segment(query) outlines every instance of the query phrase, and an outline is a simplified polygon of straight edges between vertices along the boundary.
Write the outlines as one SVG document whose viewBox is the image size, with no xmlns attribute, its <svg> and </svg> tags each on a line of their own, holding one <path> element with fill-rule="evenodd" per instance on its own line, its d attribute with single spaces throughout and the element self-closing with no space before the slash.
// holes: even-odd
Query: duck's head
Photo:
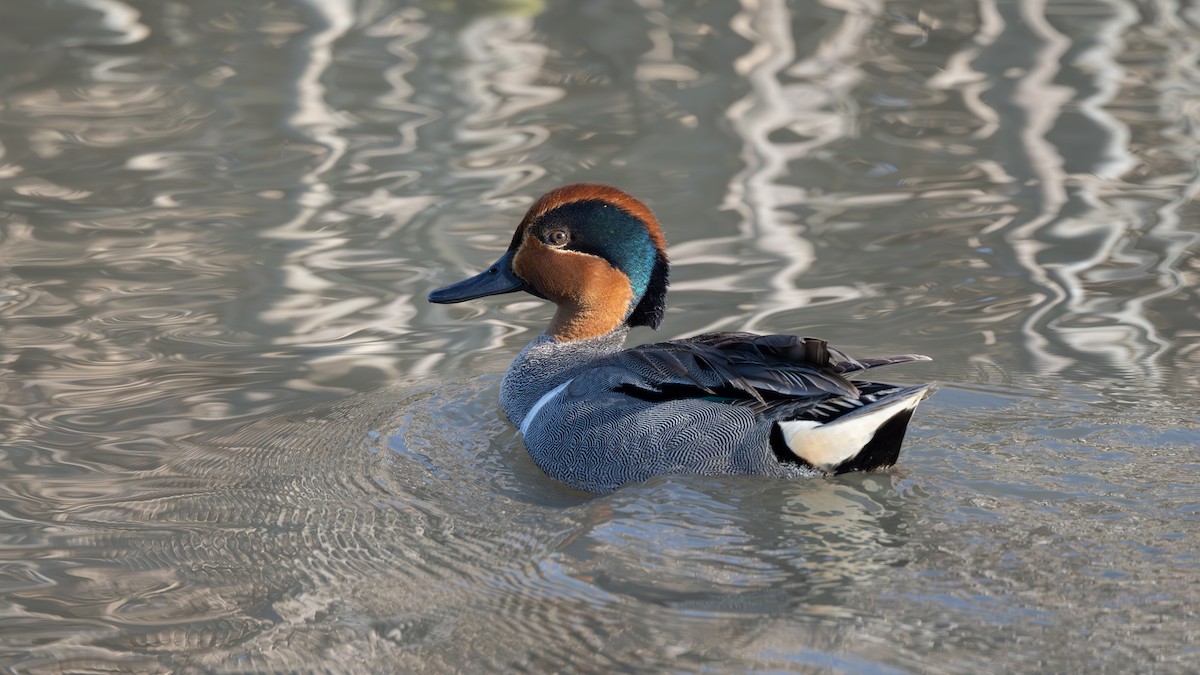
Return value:
<svg viewBox="0 0 1200 675">
<path fill-rule="evenodd" d="M 560 342 L 604 335 L 624 325 L 657 328 L 663 316 L 668 282 L 668 267 L 665 238 L 655 217 L 647 205 L 618 189 L 600 184 L 573 184 L 554 189 L 536 201 L 519 224 L 508 250 L 483 273 L 430 293 L 429 300 L 435 303 L 455 303 L 496 294 L 524 291 L 556 303 L 558 309 L 547 332 Z"/>
</svg>

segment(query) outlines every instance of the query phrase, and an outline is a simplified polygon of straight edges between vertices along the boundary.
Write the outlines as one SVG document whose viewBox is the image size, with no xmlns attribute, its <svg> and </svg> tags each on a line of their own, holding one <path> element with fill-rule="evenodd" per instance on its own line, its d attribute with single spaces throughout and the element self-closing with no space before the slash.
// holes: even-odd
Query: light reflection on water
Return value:
<svg viewBox="0 0 1200 675">
<path fill-rule="evenodd" d="M 1186 670 L 1196 659 L 1197 558 L 1199 338 L 1196 10 L 1166 2 L 683 2 L 386 3 L 314 0 L 268 3 L 87 0 L 0 7 L 0 361 L 0 663 L 15 670 L 304 670 L 607 669 L 1076 670 L 1086 668 Z M 899 375 L 943 384 L 917 420 L 900 466 L 888 473 L 799 482 L 668 478 L 593 499 L 545 480 L 495 406 L 497 375 L 549 317 L 543 303 L 510 295 L 448 308 L 425 304 L 427 290 L 494 260 L 529 201 L 550 186 L 583 179 L 624 185 L 656 208 L 673 246 L 672 308 L 658 340 L 717 328 L 820 334 L 859 353 L 924 352 L 936 360 Z"/>
</svg>

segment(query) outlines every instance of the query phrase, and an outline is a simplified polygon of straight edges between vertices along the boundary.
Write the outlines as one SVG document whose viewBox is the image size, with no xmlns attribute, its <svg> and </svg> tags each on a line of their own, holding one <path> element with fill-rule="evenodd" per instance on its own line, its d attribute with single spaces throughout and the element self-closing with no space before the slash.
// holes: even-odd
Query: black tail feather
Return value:
<svg viewBox="0 0 1200 675">
<path fill-rule="evenodd" d="M 879 427 L 872 438 L 860 452 L 834 469 L 835 474 L 857 471 L 868 471 L 883 467 L 894 465 L 898 458 L 907 427 L 914 411 L 910 409 L 898 413 Z"/>
</svg>

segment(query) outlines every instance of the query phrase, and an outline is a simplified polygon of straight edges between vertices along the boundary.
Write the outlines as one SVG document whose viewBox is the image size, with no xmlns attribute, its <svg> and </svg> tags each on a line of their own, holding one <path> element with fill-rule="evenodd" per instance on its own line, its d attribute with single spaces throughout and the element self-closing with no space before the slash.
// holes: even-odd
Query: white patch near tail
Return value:
<svg viewBox="0 0 1200 675">
<path fill-rule="evenodd" d="M 858 454 L 871 440 L 879 428 L 896 415 L 906 411 L 913 411 L 928 392 L 928 388 L 922 388 L 894 401 L 839 418 L 827 423 L 805 420 L 780 422 L 779 426 L 790 450 L 800 458 L 811 465 L 822 470 L 829 471 Z"/>
</svg>

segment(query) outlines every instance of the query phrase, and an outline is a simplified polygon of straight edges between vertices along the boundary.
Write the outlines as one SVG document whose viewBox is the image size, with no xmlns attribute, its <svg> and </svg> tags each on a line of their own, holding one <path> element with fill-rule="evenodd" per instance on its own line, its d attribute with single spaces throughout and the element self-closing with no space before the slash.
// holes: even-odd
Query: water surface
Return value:
<svg viewBox="0 0 1200 675">
<path fill-rule="evenodd" d="M 556 670 L 952 672 L 1007 671 L 1189 672 L 1200 664 L 1200 414 L 1200 206 L 1200 81 L 1197 7 L 1173 2 L 825 1 L 398 2 L 387 0 L 44 0 L 4 5 L 0 14 L 0 441 L 0 665 L 17 672 L 104 671 L 162 672 Z M 901 464 L 889 471 L 804 481 L 665 477 L 597 499 L 542 477 L 495 405 L 500 372 L 552 313 L 534 297 L 510 295 L 450 307 L 426 304 L 427 291 L 481 269 L 500 254 L 530 200 L 558 184 L 587 180 L 622 185 L 654 207 L 673 246 L 671 306 L 661 331 L 634 333 L 643 342 L 720 329 L 817 334 L 858 355 L 923 352 L 936 361 L 897 368 L 894 379 L 942 386 L 917 414 Z"/>
</svg>

